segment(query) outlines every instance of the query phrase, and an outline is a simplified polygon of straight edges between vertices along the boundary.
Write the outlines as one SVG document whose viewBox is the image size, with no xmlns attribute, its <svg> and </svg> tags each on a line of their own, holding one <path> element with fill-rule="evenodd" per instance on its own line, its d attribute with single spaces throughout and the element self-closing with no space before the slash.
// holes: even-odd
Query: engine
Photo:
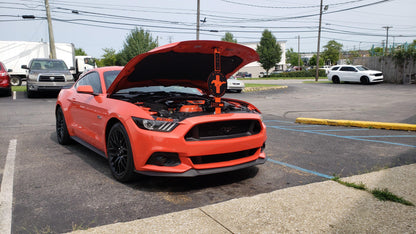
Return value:
<svg viewBox="0 0 416 234">
<path fill-rule="evenodd" d="M 177 119 L 181 120 L 189 117 L 201 115 L 213 114 L 215 111 L 214 99 L 211 97 L 196 97 L 192 98 L 186 97 L 177 97 L 173 98 L 164 98 L 153 100 L 148 100 L 141 102 L 136 102 L 135 104 L 142 107 L 148 111 L 151 115 L 159 117 Z M 254 112 L 253 108 L 249 108 L 248 104 L 234 100 L 222 99 L 222 113 L 241 112 Z"/>
</svg>

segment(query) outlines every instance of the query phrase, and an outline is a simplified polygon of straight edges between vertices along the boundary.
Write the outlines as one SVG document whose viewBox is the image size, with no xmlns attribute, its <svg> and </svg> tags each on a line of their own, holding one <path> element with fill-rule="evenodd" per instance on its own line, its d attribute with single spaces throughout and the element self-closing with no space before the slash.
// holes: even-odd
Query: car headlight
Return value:
<svg viewBox="0 0 416 234">
<path fill-rule="evenodd" d="M 37 80 L 38 76 L 38 74 L 36 73 L 29 73 L 28 79 L 31 80 Z"/>
<path fill-rule="evenodd" d="M 74 78 L 72 74 L 65 74 L 65 77 L 66 81 L 73 81 L 74 79 Z"/>
<path fill-rule="evenodd" d="M 169 132 L 176 128 L 178 125 L 178 123 L 172 120 L 168 121 L 155 120 L 147 119 L 143 119 L 135 117 L 132 117 L 132 118 L 138 127 L 142 129 L 153 131 L 165 132 Z"/>
</svg>

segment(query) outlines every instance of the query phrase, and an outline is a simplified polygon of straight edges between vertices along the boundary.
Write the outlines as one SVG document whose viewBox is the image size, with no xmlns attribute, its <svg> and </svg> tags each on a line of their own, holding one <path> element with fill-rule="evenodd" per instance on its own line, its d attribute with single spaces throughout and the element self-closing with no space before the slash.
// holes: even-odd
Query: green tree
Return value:
<svg viewBox="0 0 416 234">
<path fill-rule="evenodd" d="M 235 43 L 237 43 L 237 40 L 234 38 L 232 33 L 228 32 L 226 32 L 224 36 L 224 37 L 221 38 L 221 41 L 225 41 Z"/>
<path fill-rule="evenodd" d="M 402 45 L 397 46 L 392 52 L 392 56 L 395 61 L 397 65 L 401 65 L 401 66 L 405 65 L 405 62 L 408 61 L 412 60 L 416 60 L 416 40 L 415 40 L 410 44 L 408 44 L 406 43 Z"/>
<path fill-rule="evenodd" d="M 126 38 L 125 42 L 124 43 L 122 51 L 120 53 L 120 61 L 121 65 L 124 65 L 133 58 L 138 55 L 149 51 L 154 48 L 158 46 L 157 38 L 157 36 L 155 40 L 148 31 L 144 31 L 141 27 L 140 29 L 136 28 L 131 31 L 131 32 Z"/>
<path fill-rule="evenodd" d="M 309 61 L 309 65 L 312 66 L 316 66 L 316 63 L 317 57 L 315 53 L 310 59 Z M 319 67 L 323 66 L 324 64 L 324 59 L 321 59 L 320 57 L 319 63 Z"/>
<path fill-rule="evenodd" d="M 263 32 L 262 37 L 260 41 L 260 44 L 258 45 L 256 50 L 259 55 L 260 59 L 259 61 L 261 65 L 266 71 L 266 75 L 268 75 L 268 71 L 272 68 L 276 66 L 276 64 L 280 62 L 282 53 L 280 45 L 277 43 L 276 39 L 272 34 L 271 32 L 266 29 Z"/>
<path fill-rule="evenodd" d="M 299 54 L 293 51 L 293 48 L 290 48 L 290 49 L 286 51 L 286 63 L 288 63 L 292 65 L 293 66 L 298 66 L 298 63 L 300 56 Z M 300 61 L 300 66 L 303 66 L 303 62 L 301 58 Z"/>
<path fill-rule="evenodd" d="M 75 56 L 85 56 L 88 54 L 81 48 L 75 48 Z"/>
<path fill-rule="evenodd" d="M 332 40 L 328 42 L 324 47 L 325 48 L 322 55 L 324 61 L 330 61 L 331 64 L 335 64 L 339 60 L 341 51 L 343 46 L 343 45 L 339 43 L 334 40 Z"/>
<path fill-rule="evenodd" d="M 115 49 L 109 48 L 104 48 L 103 51 L 106 52 L 102 55 L 102 59 L 96 61 L 98 67 L 120 65 L 120 63 L 118 60 L 118 54 L 117 54 Z"/>
</svg>

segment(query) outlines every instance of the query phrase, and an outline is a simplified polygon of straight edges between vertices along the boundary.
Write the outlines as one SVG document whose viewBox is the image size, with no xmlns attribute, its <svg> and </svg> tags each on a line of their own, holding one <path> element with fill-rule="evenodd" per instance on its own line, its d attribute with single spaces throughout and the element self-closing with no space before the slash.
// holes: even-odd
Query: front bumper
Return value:
<svg viewBox="0 0 416 234">
<path fill-rule="evenodd" d="M 263 164 L 268 160 L 265 158 L 258 158 L 257 160 L 233 166 L 219 168 L 205 169 L 191 169 L 185 172 L 181 173 L 168 173 L 164 172 L 148 171 L 136 171 L 137 173 L 149 176 L 154 176 L 175 177 L 192 177 L 204 175 L 215 174 L 238 170 L 250 167 L 261 164 Z"/>
<path fill-rule="evenodd" d="M 27 90 L 34 92 L 58 92 L 64 87 L 68 85 L 72 85 L 74 84 L 73 80 L 72 82 L 33 82 L 27 81 Z"/>
<path fill-rule="evenodd" d="M 383 76 L 370 76 L 370 82 L 372 83 L 379 82 L 383 82 L 383 78 L 384 80 Z"/>
<path fill-rule="evenodd" d="M 265 125 L 261 122 L 262 128 L 258 134 L 228 139 L 221 139 L 194 141 L 185 140 L 185 136 L 196 124 L 228 120 L 249 119 L 254 119 L 261 121 L 257 114 L 221 114 L 217 116 L 203 116 L 190 118 L 185 120 L 171 132 L 166 133 L 149 131 L 139 129 L 133 121 L 129 121 L 127 129 L 129 135 L 133 153 L 135 169 L 138 173 L 147 175 L 189 177 L 225 172 L 245 168 L 264 163 L 266 159 L 264 147 L 267 138 Z M 148 159 L 155 153 L 173 153 L 178 155 L 181 164 L 174 166 L 161 166 L 148 163 Z"/>
<path fill-rule="evenodd" d="M 236 83 L 237 84 L 231 84 L 227 86 L 227 90 L 242 90 L 246 87 L 245 86 L 244 84 L 240 84 Z"/>
</svg>

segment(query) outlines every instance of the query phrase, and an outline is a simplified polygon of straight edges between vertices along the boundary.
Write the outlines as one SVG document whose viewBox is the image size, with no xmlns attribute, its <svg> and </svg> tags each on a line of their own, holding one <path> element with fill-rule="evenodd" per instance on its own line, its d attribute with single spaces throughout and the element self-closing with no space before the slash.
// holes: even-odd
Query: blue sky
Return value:
<svg viewBox="0 0 416 234">
<path fill-rule="evenodd" d="M 55 41 L 73 43 L 75 47 L 84 49 L 90 56 L 101 57 L 103 48 L 121 49 L 126 36 L 135 26 L 143 28 L 151 33 L 153 37 L 158 39 L 160 45 L 172 42 L 195 39 L 197 0 L 165 0 L 137 1 L 125 0 L 113 1 L 49 0 L 52 12 Z M 250 42 L 259 41 L 263 30 L 268 28 L 278 40 L 287 41 L 286 49 L 293 48 L 297 51 L 298 44 L 297 37 L 300 36 L 300 52 L 316 52 L 319 17 L 319 0 L 260 0 L 256 1 L 246 0 L 200 0 L 201 21 L 205 19 L 201 24 L 200 39 L 219 40 L 227 32 L 231 32 L 239 42 Z M 343 44 L 343 50 L 362 49 L 369 49 L 372 45 L 381 46 L 386 37 L 386 30 L 382 26 L 389 26 L 389 44 L 396 43 L 410 42 L 416 39 L 416 0 L 324 0 L 324 5 L 329 5 L 322 18 L 322 36 L 321 47 L 333 39 Z M 0 26 L 2 30 L 0 40 L 41 41 L 48 41 L 48 34 L 45 9 L 43 0 L 0 0 Z M 34 15 L 37 19 L 22 19 L 21 15 Z"/>
</svg>

